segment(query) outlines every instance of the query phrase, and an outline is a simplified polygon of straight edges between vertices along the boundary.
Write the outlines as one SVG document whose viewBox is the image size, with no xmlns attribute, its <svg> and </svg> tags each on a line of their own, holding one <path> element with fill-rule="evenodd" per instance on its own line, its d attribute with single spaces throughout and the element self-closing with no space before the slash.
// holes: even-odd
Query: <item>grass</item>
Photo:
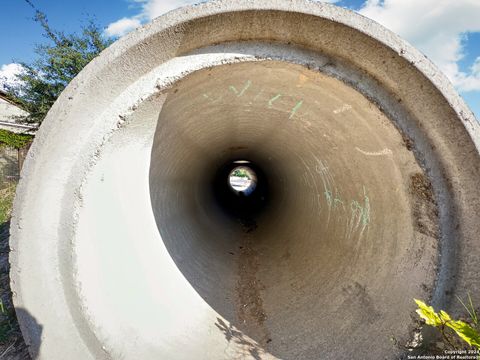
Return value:
<svg viewBox="0 0 480 360">
<path fill-rule="evenodd" d="M 480 326 L 477 314 L 471 298 L 470 293 L 467 293 L 468 299 L 467 305 L 462 301 L 460 297 L 457 296 L 457 298 L 468 313 L 470 317 L 471 320 L 476 328 L 480 331 Z"/>
<path fill-rule="evenodd" d="M 11 213 L 13 201 L 15 195 L 16 183 L 8 183 L 4 188 L 0 189 L 0 224 L 6 223 L 9 220 Z"/>
</svg>

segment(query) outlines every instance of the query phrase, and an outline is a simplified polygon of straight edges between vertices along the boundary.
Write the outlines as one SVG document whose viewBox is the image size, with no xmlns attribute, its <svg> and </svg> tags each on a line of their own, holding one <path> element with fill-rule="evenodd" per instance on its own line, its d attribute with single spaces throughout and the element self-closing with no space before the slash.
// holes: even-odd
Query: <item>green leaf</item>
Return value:
<svg viewBox="0 0 480 360">
<path fill-rule="evenodd" d="M 443 323 L 445 323 L 449 321 L 453 321 L 452 320 L 449 314 L 442 310 L 440 312 L 440 319 L 441 319 Z"/>
<path fill-rule="evenodd" d="M 447 322 L 446 325 L 455 331 L 459 337 L 466 341 L 469 345 L 474 346 L 480 349 L 480 334 L 473 328 L 468 324 L 460 320 L 456 321 L 452 320 Z"/>
<path fill-rule="evenodd" d="M 416 299 L 414 299 L 419 308 L 416 311 L 419 316 L 423 319 L 424 319 L 427 325 L 436 326 L 434 327 L 440 326 L 444 323 L 441 318 L 434 310 L 432 306 L 430 306 L 426 305 L 423 301 Z"/>
<path fill-rule="evenodd" d="M 458 320 L 453 320 L 447 312 L 441 310 L 439 314 L 435 312 L 432 306 L 427 306 L 424 302 L 420 300 L 414 299 L 419 308 L 416 311 L 422 319 L 424 319 L 427 325 L 438 327 L 444 325 L 454 330 L 457 335 L 471 346 L 475 346 L 476 348 L 480 349 L 480 335 L 478 331 L 468 324 L 462 321 Z"/>
</svg>

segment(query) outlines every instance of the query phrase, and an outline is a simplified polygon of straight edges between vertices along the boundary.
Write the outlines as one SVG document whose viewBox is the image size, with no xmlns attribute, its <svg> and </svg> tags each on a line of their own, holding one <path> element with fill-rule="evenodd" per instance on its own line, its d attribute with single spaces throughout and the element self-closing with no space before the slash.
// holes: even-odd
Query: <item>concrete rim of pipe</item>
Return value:
<svg viewBox="0 0 480 360">
<path fill-rule="evenodd" d="M 175 10 L 119 40 L 85 68 L 60 96 L 40 128 L 22 172 L 11 224 L 11 280 L 20 325 L 34 359 L 127 359 L 222 359 L 226 358 L 287 359 L 381 358 L 401 355 L 417 326 L 411 317 L 415 308 L 412 297 L 422 298 L 455 313 L 461 310 L 452 299 L 469 291 L 480 303 L 478 216 L 480 209 L 480 126 L 448 81 L 430 61 L 404 41 L 371 20 L 339 7 L 306 1 L 239 1 L 216 1 Z M 238 221 L 217 204 L 214 173 L 224 174 L 238 160 L 251 161 L 268 180 L 267 203 L 255 219 Z M 258 186 L 267 183 L 259 175 Z"/>
</svg>

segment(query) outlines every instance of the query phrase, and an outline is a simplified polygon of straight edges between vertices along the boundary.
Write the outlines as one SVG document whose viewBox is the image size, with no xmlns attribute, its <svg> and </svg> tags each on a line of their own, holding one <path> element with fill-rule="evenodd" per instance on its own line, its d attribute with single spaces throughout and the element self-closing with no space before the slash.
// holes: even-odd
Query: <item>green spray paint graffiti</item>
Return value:
<svg viewBox="0 0 480 360">
<path fill-rule="evenodd" d="M 277 94 L 277 95 L 271 98 L 268 102 L 268 106 L 269 108 L 273 107 L 273 103 L 277 100 L 281 98 L 282 95 L 281 94 Z"/>
<path fill-rule="evenodd" d="M 297 103 L 292 109 L 290 114 L 289 119 L 293 119 L 292 118 L 300 108 L 302 106 L 303 102 L 303 100 L 302 100 L 298 102 Z"/>
<path fill-rule="evenodd" d="M 345 237 L 350 238 L 356 233 L 361 237 L 365 229 L 369 226 L 371 219 L 371 214 L 370 201 L 365 186 L 363 186 L 363 199 L 359 200 L 355 199 L 349 200 L 344 199 L 335 184 L 334 178 L 325 162 L 319 159 L 313 155 L 316 161 L 316 171 L 320 176 L 324 189 L 323 193 L 328 209 L 327 222 L 327 226 L 329 225 L 332 213 L 337 221 L 345 221 Z M 349 210 L 347 208 L 349 204 Z"/>
<path fill-rule="evenodd" d="M 251 92 L 251 96 L 244 96 L 251 101 L 247 105 L 251 105 L 254 103 L 261 103 L 266 101 L 268 109 L 269 108 L 288 113 L 289 119 L 291 119 L 298 115 L 298 111 L 303 107 L 304 100 L 298 100 L 298 96 L 281 94 L 279 93 L 273 96 L 267 97 L 268 93 L 262 88 L 259 90 L 254 88 L 252 80 L 246 80 L 241 88 L 229 84 L 228 89 L 235 97 L 239 98 Z M 210 93 L 202 93 L 203 98 L 212 103 L 215 103 L 222 99 L 223 95 L 214 99 Z M 295 101 L 295 104 L 292 108 L 292 101 Z"/>
<path fill-rule="evenodd" d="M 365 187 L 363 187 L 363 201 L 352 200 L 350 203 L 351 216 L 347 223 L 347 236 L 351 237 L 353 233 L 360 231 L 360 237 L 366 228 L 370 223 L 370 200 L 366 193 Z"/>
<path fill-rule="evenodd" d="M 231 91 L 239 97 L 241 97 L 248 89 L 251 85 L 252 84 L 251 80 L 247 80 L 245 83 L 244 87 L 239 91 L 235 86 L 231 85 L 229 86 L 229 90 Z"/>
</svg>

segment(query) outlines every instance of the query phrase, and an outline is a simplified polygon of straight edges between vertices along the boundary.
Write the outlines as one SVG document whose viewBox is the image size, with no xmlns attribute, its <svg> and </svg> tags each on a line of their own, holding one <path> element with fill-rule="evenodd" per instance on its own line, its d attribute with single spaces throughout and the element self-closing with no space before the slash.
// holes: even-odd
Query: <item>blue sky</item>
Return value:
<svg viewBox="0 0 480 360">
<path fill-rule="evenodd" d="M 423 52 L 447 75 L 480 120 L 480 1 L 466 0 L 328 0 L 339 6 L 347 7 L 375 20 L 400 35 Z M 105 36 L 120 36 L 163 13 L 182 5 L 198 2 L 193 0 L 43 0 L 32 0 L 38 8 L 47 14 L 50 23 L 54 28 L 68 32 L 78 31 L 88 18 L 94 18 L 105 30 Z M 0 14 L 0 82 L 9 80 L 18 69 L 17 61 L 30 62 L 36 57 L 33 51 L 35 45 L 44 41 L 39 25 L 32 20 L 34 13 L 31 7 L 23 0 L 2 1 L 2 10 Z"/>
</svg>

